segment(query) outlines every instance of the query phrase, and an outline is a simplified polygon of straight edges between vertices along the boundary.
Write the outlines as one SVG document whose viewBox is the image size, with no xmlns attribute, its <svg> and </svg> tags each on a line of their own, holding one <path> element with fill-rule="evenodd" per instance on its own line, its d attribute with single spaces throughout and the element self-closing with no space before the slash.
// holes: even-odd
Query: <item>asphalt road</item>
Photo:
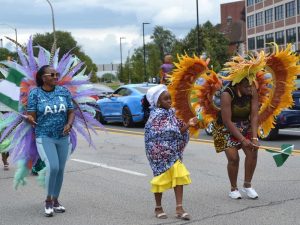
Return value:
<svg viewBox="0 0 300 225">
<path fill-rule="evenodd" d="M 192 184 L 184 188 L 184 207 L 192 215 L 192 220 L 187 222 L 182 221 L 175 218 L 175 202 L 173 190 L 164 193 L 163 205 L 169 218 L 165 220 L 159 220 L 154 217 L 154 199 L 149 190 L 150 186 L 149 182 L 152 178 L 152 173 L 145 155 L 142 128 L 124 129 L 116 125 L 109 125 L 106 132 L 100 131 L 97 136 L 93 135 L 96 149 L 89 148 L 88 144 L 79 137 L 78 148 L 68 162 L 60 200 L 67 210 L 65 214 L 57 214 L 52 218 L 44 218 L 43 213 L 43 203 L 45 196 L 44 190 L 36 184 L 35 177 L 29 177 L 27 185 L 16 191 L 12 189 L 13 166 L 10 171 L 0 170 L 0 225 L 41 225 L 46 224 L 65 225 L 70 224 L 75 225 L 124 224 L 128 225 L 153 224 L 176 224 L 265 225 L 295 225 L 300 224 L 300 194 L 299 190 L 300 184 L 300 157 L 290 157 L 282 167 L 277 168 L 270 154 L 260 150 L 257 168 L 253 180 L 253 184 L 259 195 L 259 200 L 252 200 L 245 198 L 238 200 L 229 200 L 228 193 L 230 187 L 226 170 L 226 160 L 224 154 L 216 154 L 209 137 L 203 134 L 200 137 L 209 141 L 194 140 L 189 143 L 184 154 L 184 162 L 191 173 Z M 279 140 L 275 142 L 264 142 L 263 145 L 272 146 L 278 146 L 282 143 L 292 143 L 300 150 L 299 133 L 295 132 L 294 136 L 281 135 Z M 243 153 L 241 152 L 240 170 L 238 183 L 240 187 L 243 182 Z"/>
<path fill-rule="evenodd" d="M 260 144 L 264 146 L 269 146 L 273 147 L 278 148 L 283 144 L 292 144 L 296 147 L 294 148 L 300 150 L 300 128 L 292 128 L 288 129 L 282 129 L 279 131 L 279 135 L 277 139 L 272 141 L 260 141 Z M 144 130 L 142 124 L 139 124 L 134 127 L 130 128 L 126 128 L 121 125 L 122 124 L 116 123 L 111 123 L 106 126 L 109 129 L 113 130 L 115 129 L 127 132 L 139 133 L 139 134 L 143 135 Z M 212 137 L 207 135 L 204 131 L 201 131 L 199 137 L 197 138 L 201 143 L 201 141 L 206 142 L 213 143 L 212 138 Z"/>
</svg>

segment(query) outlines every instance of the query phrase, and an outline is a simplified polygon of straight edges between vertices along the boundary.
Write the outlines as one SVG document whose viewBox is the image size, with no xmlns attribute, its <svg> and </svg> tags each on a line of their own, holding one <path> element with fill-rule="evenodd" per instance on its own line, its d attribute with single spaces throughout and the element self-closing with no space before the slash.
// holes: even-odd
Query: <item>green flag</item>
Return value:
<svg viewBox="0 0 300 225">
<path fill-rule="evenodd" d="M 275 151 L 267 149 L 268 152 L 272 153 L 273 158 L 277 166 L 278 167 L 282 166 L 284 163 L 288 158 L 291 154 L 294 148 L 294 145 L 287 144 L 283 144 L 281 147 L 280 153 L 279 151 Z"/>
<path fill-rule="evenodd" d="M 18 111 L 19 100 L 20 94 L 20 84 L 22 80 L 25 76 L 18 71 L 14 69 L 10 69 L 7 78 L 4 80 L 0 81 L 0 102 L 7 106 L 15 111 Z"/>
<path fill-rule="evenodd" d="M 196 111 L 196 116 L 199 121 L 203 121 L 202 108 L 203 107 L 199 107 Z"/>
</svg>

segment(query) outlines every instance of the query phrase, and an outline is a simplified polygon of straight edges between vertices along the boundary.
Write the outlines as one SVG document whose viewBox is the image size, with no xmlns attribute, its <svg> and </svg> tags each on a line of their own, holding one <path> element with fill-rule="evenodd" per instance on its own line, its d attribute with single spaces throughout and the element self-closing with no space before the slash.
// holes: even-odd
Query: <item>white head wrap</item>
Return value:
<svg viewBox="0 0 300 225">
<path fill-rule="evenodd" d="M 155 86 L 151 88 L 147 91 L 146 97 L 148 101 L 151 106 L 152 107 L 157 106 L 157 104 L 159 97 L 162 93 L 162 92 L 167 91 L 167 87 L 165 85 L 161 84 L 156 86 Z"/>
</svg>

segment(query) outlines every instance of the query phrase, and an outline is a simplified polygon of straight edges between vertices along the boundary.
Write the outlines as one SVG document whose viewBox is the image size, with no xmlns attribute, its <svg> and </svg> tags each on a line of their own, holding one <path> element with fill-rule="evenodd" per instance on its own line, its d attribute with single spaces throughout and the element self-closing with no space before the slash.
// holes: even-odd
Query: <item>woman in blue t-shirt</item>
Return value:
<svg viewBox="0 0 300 225">
<path fill-rule="evenodd" d="M 69 133 L 72 128 L 72 124 L 74 120 L 74 114 L 71 94 L 66 88 L 57 85 L 59 74 L 47 64 L 39 69 L 36 75 L 36 82 L 38 87 L 31 90 L 29 94 L 27 108 L 28 120 L 35 128 L 35 134 L 37 147 L 40 158 L 46 163 L 46 181 L 47 195 L 45 203 L 45 216 L 53 216 L 53 212 L 65 212 L 65 208 L 59 204 L 58 199 L 62 184 L 64 170 L 70 147 L 70 142 Z"/>
</svg>

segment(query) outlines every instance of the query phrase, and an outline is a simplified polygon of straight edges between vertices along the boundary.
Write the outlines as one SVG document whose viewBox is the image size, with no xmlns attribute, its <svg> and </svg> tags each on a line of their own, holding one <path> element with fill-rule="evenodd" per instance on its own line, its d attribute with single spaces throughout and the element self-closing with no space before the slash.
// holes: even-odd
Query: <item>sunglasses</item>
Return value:
<svg viewBox="0 0 300 225">
<path fill-rule="evenodd" d="M 60 75 L 60 73 L 46 73 L 48 74 L 43 74 L 43 76 L 51 76 L 52 78 L 57 77 L 61 76 Z"/>
</svg>

